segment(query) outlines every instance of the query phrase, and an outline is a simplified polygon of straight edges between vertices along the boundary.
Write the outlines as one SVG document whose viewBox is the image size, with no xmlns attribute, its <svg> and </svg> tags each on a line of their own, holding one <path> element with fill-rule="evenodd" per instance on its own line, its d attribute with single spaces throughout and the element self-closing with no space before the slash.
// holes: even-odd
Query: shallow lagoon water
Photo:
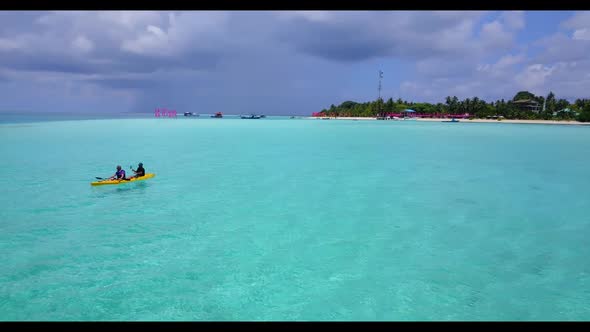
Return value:
<svg viewBox="0 0 590 332">
<path fill-rule="evenodd" d="M 590 128 L 579 126 L 358 121 L 201 119 L 114 119 L 0 124 L 0 185 L 0 320 L 587 320 L 590 316 L 590 250 L 587 237 L 590 232 Z M 141 161 L 156 178 L 117 186 L 90 187 L 95 176 L 109 177 L 118 163 L 128 170 Z"/>
</svg>

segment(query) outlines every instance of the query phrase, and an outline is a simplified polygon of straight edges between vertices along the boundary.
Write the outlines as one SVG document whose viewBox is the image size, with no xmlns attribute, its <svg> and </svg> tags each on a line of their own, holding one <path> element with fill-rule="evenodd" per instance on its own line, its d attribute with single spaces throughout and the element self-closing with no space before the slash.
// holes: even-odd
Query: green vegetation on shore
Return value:
<svg viewBox="0 0 590 332">
<path fill-rule="evenodd" d="M 331 105 L 329 109 L 322 110 L 319 115 L 349 117 L 373 117 L 385 114 L 399 113 L 406 109 L 411 109 L 420 114 L 462 114 L 469 113 L 470 117 L 477 118 L 502 117 L 508 119 L 541 120 L 575 120 L 583 122 L 590 122 L 590 99 L 577 99 L 573 104 L 565 99 L 557 99 L 551 91 L 547 97 L 537 96 L 527 91 L 519 91 L 512 100 L 506 101 L 504 99 L 489 103 L 476 97 L 460 100 L 455 96 L 446 98 L 444 103 L 430 103 L 410 102 L 399 99 L 395 102 L 391 97 L 386 101 L 379 99 L 375 101 L 360 103 L 352 101 L 346 101 L 337 106 Z"/>
</svg>

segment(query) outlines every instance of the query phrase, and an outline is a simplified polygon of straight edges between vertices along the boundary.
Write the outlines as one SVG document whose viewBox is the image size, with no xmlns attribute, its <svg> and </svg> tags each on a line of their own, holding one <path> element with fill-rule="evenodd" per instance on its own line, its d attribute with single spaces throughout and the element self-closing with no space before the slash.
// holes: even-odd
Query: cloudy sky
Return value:
<svg viewBox="0 0 590 332">
<path fill-rule="evenodd" d="M 590 98 L 590 12 L 573 12 L 569 11 L 499 12 L 320 11 L 215 12 L 211 11 L 163 12 L 99 12 L 14 12 L 2 11 L 0 15 L 0 111 L 119 112 L 150 112 L 157 107 L 202 113 L 221 111 L 231 114 L 252 112 L 268 114 L 307 114 L 346 100 L 367 101 L 377 98 L 378 70 L 384 70 L 383 96 L 409 100 L 436 102 L 451 94 L 461 98 L 477 96 L 487 100 L 512 97 L 519 89 L 545 95 L 552 89 L 560 99 Z"/>
</svg>

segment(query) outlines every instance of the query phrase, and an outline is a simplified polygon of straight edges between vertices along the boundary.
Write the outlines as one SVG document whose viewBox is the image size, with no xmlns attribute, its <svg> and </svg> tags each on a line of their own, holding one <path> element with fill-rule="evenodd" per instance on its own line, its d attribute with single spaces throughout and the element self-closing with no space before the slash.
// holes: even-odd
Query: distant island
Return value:
<svg viewBox="0 0 590 332">
<path fill-rule="evenodd" d="M 565 99 L 557 99 L 553 92 L 548 93 L 547 97 L 537 96 L 527 91 L 520 91 L 509 102 L 503 99 L 488 103 L 477 97 L 460 100 L 455 96 L 446 97 L 445 102 L 436 104 L 404 101 L 400 98 L 396 102 L 391 98 L 384 102 L 383 99 L 362 103 L 351 101 L 345 101 L 338 106 L 332 105 L 328 108 L 313 114 L 314 117 L 378 117 L 385 118 L 407 114 L 411 112 L 412 116 L 422 118 L 445 118 L 458 116 L 471 119 L 548 120 L 590 122 L 590 99 L 578 99 L 571 103 Z"/>
</svg>

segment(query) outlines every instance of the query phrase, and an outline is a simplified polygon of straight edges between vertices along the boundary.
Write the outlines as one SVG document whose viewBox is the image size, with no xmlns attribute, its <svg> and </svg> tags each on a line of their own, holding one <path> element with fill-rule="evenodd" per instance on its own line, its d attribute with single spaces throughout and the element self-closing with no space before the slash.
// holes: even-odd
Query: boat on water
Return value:
<svg viewBox="0 0 590 332">
<path fill-rule="evenodd" d="M 458 119 L 454 118 L 450 120 L 444 120 L 441 122 L 449 122 L 456 123 L 460 122 Z"/>
<path fill-rule="evenodd" d="M 223 116 L 224 115 L 220 112 L 215 113 L 217 114 L 211 116 L 211 118 L 222 118 Z"/>
<path fill-rule="evenodd" d="M 112 185 L 116 185 L 133 182 L 138 181 L 146 180 L 155 177 L 155 173 L 147 173 L 143 176 L 139 177 L 135 177 L 128 179 L 113 179 L 115 180 L 104 179 L 99 181 L 91 182 L 91 186 Z"/>
<path fill-rule="evenodd" d="M 241 119 L 261 119 L 262 117 L 263 116 L 252 114 L 248 115 L 240 115 Z"/>
<path fill-rule="evenodd" d="M 184 112 L 184 116 L 187 117 L 193 117 L 191 116 L 199 117 L 199 114 L 197 114 L 193 112 Z"/>
</svg>

